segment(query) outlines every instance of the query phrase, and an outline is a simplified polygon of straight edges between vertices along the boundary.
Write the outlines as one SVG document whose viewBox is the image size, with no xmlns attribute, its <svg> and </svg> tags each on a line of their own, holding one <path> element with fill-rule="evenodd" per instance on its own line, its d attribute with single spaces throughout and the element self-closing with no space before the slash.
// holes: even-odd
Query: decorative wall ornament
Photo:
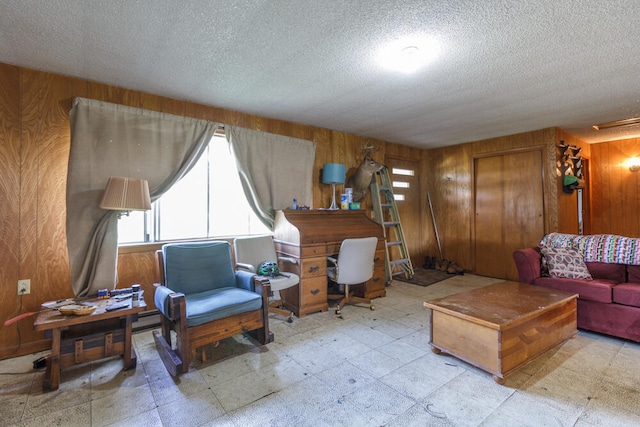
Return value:
<svg viewBox="0 0 640 427">
<path fill-rule="evenodd" d="M 577 184 L 577 180 L 581 180 L 584 179 L 583 170 L 583 159 L 581 155 L 582 148 L 565 144 L 562 139 L 557 146 L 557 160 L 556 164 L 558 177 L 562 180 L 563 186 L 570 181 L 573 185 L 573 188 L 566 192 L 571 193 Z"/>
</svg>

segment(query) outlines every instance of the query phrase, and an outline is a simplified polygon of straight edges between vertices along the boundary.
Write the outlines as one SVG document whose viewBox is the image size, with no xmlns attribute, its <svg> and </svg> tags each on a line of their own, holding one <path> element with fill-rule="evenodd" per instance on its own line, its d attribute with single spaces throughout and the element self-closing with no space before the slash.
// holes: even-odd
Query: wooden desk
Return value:
<svg viewBox="0 0 640 427">
<path fill-rule="evenodd" d="M 78 299 L 77 302 L 89 302 L 98 306 L 92 314 L 82 316 L 70 315 L 62 315 L 59 311 L 54 309 L 38 313 L 34 325 L 34 331 L 45 331 L 45 337 L 52 339 L 52 350 L 47 359 L 47 365 L 43 387 L 45 391 L 58 389 L 60 380 L 60 370 L 73 365 L 98 360 L 104 358 L 118 355 L 123 356 L 123 364 L 125 370 L 135 367 L 137 362 L 135 351 L 131 343 L 132 323 L 137 320 L 138 313 L 146 309 L 145 301 L 140 301 L 139 307 L 131 307 L 129 298 L 127 307 L 111 311 L 104 310 L 109 305 L 117 302 L 112 299 Z"/>
<path fill-rule="evenodd" d="M 500 384 L 505 383 L 505 376 L 577 333 L 576 301 L 578 295 L 527 284 L 506 281 L 497 284 L 428 301 L 423 305 L 431 309 L 431 345 L 434 353 L 446 352 L 492 374 L 495 381 Z"/>
<path fill-rule="evenodd" d="M 318 210 L 284 210 L 276 212 L 274 235 L 274 241 L 278 255 L 296 258 L 297 264 L 284 263 L 284 268 L 300 276 L 300 285 L 280 291 L 284 305 L 299 317 L 314 312 L 328 310 L 327 295 L 327 256 L 337 254 L 344 238 L 377 237 L 378 241 L 375 256 L 373 277 L 362 286 L 354 287 L 355 294 L 368 299 L 385 296 L 385 241 L 382 227 L 360 210 L 338 210 L 334 211 Z"/>
</svg>

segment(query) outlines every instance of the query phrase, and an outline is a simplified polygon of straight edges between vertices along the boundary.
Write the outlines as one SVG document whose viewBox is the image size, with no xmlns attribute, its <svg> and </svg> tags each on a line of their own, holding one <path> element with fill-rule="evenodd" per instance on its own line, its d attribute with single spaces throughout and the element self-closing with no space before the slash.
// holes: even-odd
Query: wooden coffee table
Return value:
<svg viewBox="0 0 640 427">
<path fill-rule="evenodd" d="M 495 381 L 500 384 L 504 384 L 506 376 L 533 359 L 577 333 L 576 299 L 578 295 L 526 284 L 506 281 L 493 285 L 425 302 L 424 306 L 431 309 L 431 346 L 434 353 L 446 352 L 492 374 Z"/>
<path fill-rule="evenodd" d="M 88 315 L 62 315 L 59 311 L 54 309 L 38 313 L 34 325 L 34 331 L 45 331 L 45 338 L 52 338 L 52 347 L 51 354 L 47 356 L 47 363 L 43 388 L 46 391 L 58 389 L 60 380 L 60 370 L 73 365 L 97 360 L 118 355 L 123 357 L 123 366 L 125 370 L 136 366 L 136 354 L 131 342 L 132 323 L 137 320 L 138 313 L 146 309 L 145 301 L 140 301 L 139 306 L 132 307 L 130 298 L 122 302 L 126 307 L 111 311 L 106 310 L 110 305 L 119 303 L 114 299 L 78 299 L 77 303 L 88 303 L 96 306 L 95 311 Z"/>
</svg>

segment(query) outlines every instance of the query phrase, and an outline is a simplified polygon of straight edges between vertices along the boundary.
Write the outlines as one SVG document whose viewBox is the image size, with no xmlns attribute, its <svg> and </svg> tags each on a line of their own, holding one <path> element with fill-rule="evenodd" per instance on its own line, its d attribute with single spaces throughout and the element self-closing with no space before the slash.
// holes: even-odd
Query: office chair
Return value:
<svg viewBox="0 0 640 427">
<path fill-rule="evenodd" d="M 253 273 L 234 270 L 230 244 L 225 241 L 197 242 L 166 244 L 156 252 L 158 281 L 155 285 L 154 302 L 161 315 L 161 332 L 153 331 L 156 347 L 167 370 L 173 375 L 188 372 L 190 361 L 198 348 L 245 332 L 251 335 L 262 345 L 273 341 L 273 334 L 269 331 L 268 318 L 268 282 Z M 175 349 L 172 347 L 172 330 L 176 335 Z"/>
<path fill-rule="evenodd" d="M 259 236 L 239 237 L 234 240 L 234 248 L 237 268 L 252 272 L 256 274 L 260 265 L 264 262 L 272 261 L 282 265 L 285 261 L 296 265 L 296 260 L 288 257 L 277 257 L 272 236 L 267 235 L 263 236 Z M 273 298 L 269 304 L 269 312 L 286 316 L 289 323 L 293 322 L 293 312 L 284 308 L 281 300 L 279 291 L 299 284 L 299 275 L 289 272 L 280 272 L 278 276 L 272 277 L 266 276 L 270 284 L 270 290 Z"/>
<path fill-rule="evenodd" d="M 364 283 L 372 278 L 374 270 L 374 256 L 378 240 L 375 236 L 366 238 L 361 238 L 345 239 L 342 243 L 337 258 L 333 257 L 327 257 L 328 262 L 327 275 L 329 279 L 339 285 L 344 285 L 344 295 L 336 298 L 340 298 L 336 310 L 336 314 L 341 314 L 341 310 L 345 304 L 358 304 L 360 303 L 369 304 L 371 310 L 376 310 L 372 301 L 364 298 L 353 296 L 350 290 L 350 286 Z"/>
</svg>

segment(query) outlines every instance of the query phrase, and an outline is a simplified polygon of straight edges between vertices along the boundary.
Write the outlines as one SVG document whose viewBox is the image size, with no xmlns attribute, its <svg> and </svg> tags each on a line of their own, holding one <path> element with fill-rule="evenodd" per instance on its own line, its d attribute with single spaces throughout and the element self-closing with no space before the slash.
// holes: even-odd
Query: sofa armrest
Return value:
<svg viewBox="0 0 640 427">
<path fill-rule="evenodd" d="M 513 256 L 518 272 L 520 282 L 525 283 L 532 284 L 535 279 L 541 276 L 541 254 L 537 248 L 527 248 L 514 251 Z"/>
</svg>

